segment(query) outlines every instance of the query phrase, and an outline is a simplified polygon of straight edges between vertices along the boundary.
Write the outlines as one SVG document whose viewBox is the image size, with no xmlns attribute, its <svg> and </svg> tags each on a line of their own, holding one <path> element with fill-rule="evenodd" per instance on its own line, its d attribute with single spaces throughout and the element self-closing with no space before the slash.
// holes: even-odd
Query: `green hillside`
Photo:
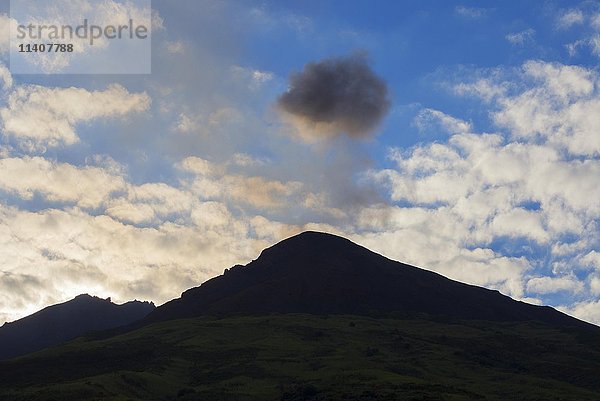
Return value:
<svg viewBox="0 0 600 401">
<path fill-rule="evenodd" d="M 534 323 L 438 322 L 422 319 L 380 319 L 352 316 L 272 315 L 261 317 L 199 318 L 158 323 L 126 334 L 102 340 L 78 339 L 66 345 L 0 364 L 0 400 L 65 400 L 201 400 L 205 401 L 252 400 L 600 400 L 600 335 L 591 330 L 559 329 Z"/>
</svg>

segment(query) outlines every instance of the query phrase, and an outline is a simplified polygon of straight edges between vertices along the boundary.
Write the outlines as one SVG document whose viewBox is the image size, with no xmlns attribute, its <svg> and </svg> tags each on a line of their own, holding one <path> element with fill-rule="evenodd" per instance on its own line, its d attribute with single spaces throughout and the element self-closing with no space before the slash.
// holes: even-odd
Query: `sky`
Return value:
<svg viewBox="0 0 600 401">
<path fill-rule="evenodd" d="M 521 301 L 552 306 L 583 320 L 600 323 L 600 1 L 277 1 L 153 0 L 151 74 L 129 75 L 22 75 L 9 72 L 7 34 L 0 37 L 0 325 L 85 292 L 120 302 L 136 299 L 164 303 L 230 267 L 254 260 L 265 247 L 307 229 L 340 234 L 387 257 L 428 269 L 457 280 L 494 289 Z M 6 30 L 11 20 L 5 2 L 0 7 L 0 28 Z M 91 0 L 72 0 L 79 5 Z"/>
</svg>

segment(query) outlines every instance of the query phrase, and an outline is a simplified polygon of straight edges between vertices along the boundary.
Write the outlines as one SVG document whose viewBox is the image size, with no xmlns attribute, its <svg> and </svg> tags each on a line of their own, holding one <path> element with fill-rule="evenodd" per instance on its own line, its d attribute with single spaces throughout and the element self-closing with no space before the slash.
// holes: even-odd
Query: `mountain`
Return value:
<svg viewBox="0 0 600 401">
<path fill-rule="evenodd" d="M 287 239 L 263 251 L 258 258 L 245 266 L 235 266 L 219 276 L 183 293 L 181 297 L 160 306 L 139 323 L 138 327 L 153 322 L 210 315 L 262 315 L 272 313 L 345 314 L 380 316 L 416 316 L 423 314 L 443 319 L 471 319 L 491 321 L 536 321 L 562 326 L 592 327 L 592 326 L 548 307 L 532 305 L 514 300 L 495 291 L 454 281 L 436 273 L 388 259 L 344 238 L 330 234 L 308 231 Z"/>
<path fill-rule="evenodd" d="M 121 305 L 114 304 L 108 299 L 103 299 L 85 294 L 78 296 L 67 302 L 51 306 L 31 315 L 16 321 L 4 324 L 0 329 L 0 360 L 11 358 L 33 352 L 68 341 L 91 331 L 109 329 L 129 324 L 146 316 L 155 308 L 154 304 L 149 302 L 132 301 Z"/>
<path fill-rule="evenodd" d="M 126 327 L 84 336 L 59 346 L 0 363 L 0 401 L 26 400 L 181 401 L 343 401 L 442 400 L 599 401 L 600 397 L 600 329 L 546 307 L 537 307 L 513 300 L 496 292 L 454 281 L 437 274 L 388 259 L 340 237 L 307 231 L 268 248 L 254 261 L 245 266 L 237 266 L 155 310 L 145 318 Z M 79 319 L 68 318 L 61 324 L 68 325 Z M 97 314 L 89 311 L 81 320 Z"/>
</svg>

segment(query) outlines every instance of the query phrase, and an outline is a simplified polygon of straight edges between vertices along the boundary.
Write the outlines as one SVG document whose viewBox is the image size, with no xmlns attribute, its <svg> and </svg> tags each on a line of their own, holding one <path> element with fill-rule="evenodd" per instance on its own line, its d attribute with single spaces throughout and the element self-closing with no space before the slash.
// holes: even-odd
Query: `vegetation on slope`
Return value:
<svg viewBox="0 0 600 401">
<path fill-rule="evenodd" d="M 206 401 L 247 400 L 509 400 L 600 400 L 600 336 L 589 330 L 558 328 L 532 323 L 507 323 L 475 321 L 437 322 L 423 319 L 377 319 L 360 316 L 320 316 L 288 314 L 267 316 L 187 319 L 154 324 L 126 334 L 106 339 L 81 338 L 65 345 L 0 364 L 0 400 L 123 400 L 202 400 Z"/>
</svg>

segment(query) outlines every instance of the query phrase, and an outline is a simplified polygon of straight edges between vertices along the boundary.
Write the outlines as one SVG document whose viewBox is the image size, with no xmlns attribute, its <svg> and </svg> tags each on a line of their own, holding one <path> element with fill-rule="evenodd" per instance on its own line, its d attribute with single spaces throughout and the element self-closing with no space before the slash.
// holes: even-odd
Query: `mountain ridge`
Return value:
<svg viewBox="0 0 600 401">
<path fill-rule="evenodd" d="M 46 307 L 30 315 L 12 322 L 6 322 L 0 329 L 0 360 L 12 358 L 57 345 L 92 331 L 105 330 L 127 325 L 144 317 L 155 308 L 153 302 L 130 301 L 120 305 L 112 303 L 110 298 L 104 299 L 86 294 L 82 294 L 68 301 Z"/>
<path fill-rule="evenodd" d="M 136 326 L 159 321 L 208 315 L 226 315 L 282 313 L 347 314 L 424 314 L 455 319 L 474 319 L 500 321 L 519 321 L 534 320 L 556 325 L 597 327 L 560 312 L 548 306 L 537 306 L 514 300 L 496 291 L 455 281 L 434 272 L 392 260 L 336 235 L 312 231 L 305 231 L 264 249 L 256 259 L 244 266 L 239 265 L 226 269 L 224 273 L 182 293 L 181 297 L 158 307 Z"/>
</svg>

